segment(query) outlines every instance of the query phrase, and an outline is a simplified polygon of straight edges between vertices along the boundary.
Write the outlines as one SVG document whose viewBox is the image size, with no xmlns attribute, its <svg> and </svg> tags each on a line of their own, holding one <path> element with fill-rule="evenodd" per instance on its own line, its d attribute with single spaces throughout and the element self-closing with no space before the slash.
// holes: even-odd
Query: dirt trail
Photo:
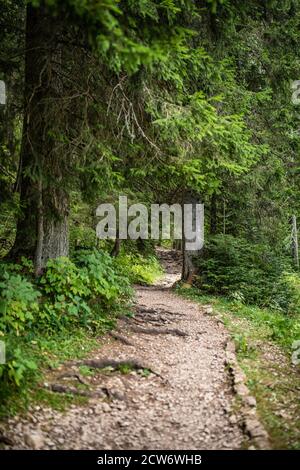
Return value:
<svg viewBox="0 0 300 470">
<path fill-rule="evenodd" d="M 13 448 L 75 449 L 238 449 L 245 446 L 247 439 L 241 428 L 241 417 L 235 414 L 236 403 L 229 375 L 225 365 L 226 345 L 229 336 L 222 323 L 213 317 L 204 313 L 199 306 L 174 294 L 169 287 L 179 278 L 180 266 L 172 252 L 160 250 L 160 254 L 167 273 L 157 285 L 149 287 L 137 287 L 136 319 L 120 320 L 115 338 L 109 335 L 91 359 L 95 361 L 106 358 L 128 362 L 135 360 L 143 370 L 123 374 L 116 372 L 108 374 L 98 373 L 90 377 L 84 377 L 84 382 L 88 381 L 93 395 L 84 406 L 72 405 L 65 413 L 42 407 L 33 407 L 25 418 L 17 417 L 10 420 L 7 434 L 14 442 Z M 60 379 L 60 383 L 76 386 L 79 377 Z M 66 369 L 70 372 L 78 370 L 74 364 Z"/>
</svg>

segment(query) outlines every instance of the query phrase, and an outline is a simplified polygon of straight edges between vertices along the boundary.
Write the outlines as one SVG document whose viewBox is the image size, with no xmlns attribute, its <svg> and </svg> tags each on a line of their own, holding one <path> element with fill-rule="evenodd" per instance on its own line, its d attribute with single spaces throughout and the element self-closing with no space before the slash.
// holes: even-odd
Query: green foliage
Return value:
<svg viewBox="0 0 300 470">
<path fill-rule="evenodd" d="M 211 233 L 225 232 L 231 235 L 210 238 L 202 258 L 197 260 L 201 272 L 196 285 L 204 292 L 226 296 L 239 311 L 266 323 L 272 337 L 283 343 L 289 330 L 295 339 L 299 333 L 296 321 L 300 308 L 300 280 L 284 256 L 290 244 L 289 215 L 300 217 L 299 170 L 300 141 L 298 111 L 291 102 L 290 82 L 299 78 L 299 50 L 296 46 L 300 27 L 300 1 L 239 2 L 235 0 L 123 0 L 52 0 L 4 1 L 0 3 L 0 37 L 1 41 L 0 76 L 7 84 L 9 98 L 6 107 L 0 107 L 0 255 L 6 255 L 12 246 L 18 219 L 31 230 L 22 232 L 30 239 L 21 240 L 33 260 L 38 215 L 36 204 L 40 197 L 37 180 L 41 178 L 44 222 L 59 217 L 60 197 L 47 204 L 48 195 L 56 193 L 57 186 L 64 188 L 70 199 L 70 237 L 71 257 L 50 260 L 44 273 L 39 280 L 33 279 L 33 262 L 14 254 L 17 264 L 0 264 L 0 332 L 23 340 L 41 334 L 54 335 L 59 331 L 73 334 L 82 327 L 89 331 L 108 326 L 113 313 L 127 302 L 131 295 L 130 282 L 153 283 L 162 271 L 152 251 L 123 250 L 115 260 L 106 253 L 110 242 L 96 242 L 94 213 L 99 201 L 115 202 L 121 193 L 127 194 L 135 201 L 181 203 L 183 195 L 190 193 L 202 200 L 215 223 Z M 52 68 L 52 54 L 40 62 L 49 64 L 49 80 L 44 93 L 34 93 L 44 82 L 45 71 L 35 59 L 36 69 L 24 76 L 25 51 L 34 53 L 36 48 L 27 47 L 24 28 L 25 7 L 28 3 L 37 8 L 46 5 L 58 26 L 54 40 L 62 34 L 65 38 L 59 45 L 64 60 Z M 19 385 L 30 366 L 16 347 L 2 373 L 4 379 Z M 25 142 L 30 142 L 33 158 L 19 158 Z M 236 338 L 241 351 L 248 352 L 247 340 L 243 336 Z M 41 52 L 48 51 L 47 36 L 42 35 Z M 33 89 L 29 104 L 24 100 L 23 90 Z M 22 122 L 31 122 L 28 128 L 22 137 Z M 30 83 L 29 77 L 40 77 L 41 83 Z M 32 216 L 20 220 L 27 207 Z M 30 197 L 21 200 L 30 185 Z M 60 76 L 60 87 L 55 82 L 55 76 Z M 77 251 L 80 246 L 89 249 Z"/>
<path fill-rule="evenodd" d="M 289 312 L 292 314 L 300 314 L 300 278 L 299 273 L 284 273 L 283 276 L 282 280 L 284 284 L 288 287 L 289 293 Z"/>
<path fill-rule="evenodd" d="M 0 271 L 0 332 L 5 333 L 26 334 L 30 328 L 44 329 L 53 331 L 57 328 L 64 328 L 77 325 L 90 326 L 104 321 L 105 311 L 112 312 L 118 307 L 130 299 L 132 292 L 126 270 L 121 273 L 115 262 L 107 253 L 96 250 L 89 251 L 84 250 L 76 252 L 75 262 L 65 257 L 49 260 L 44 274 L 35 282 L 23 274 L 19 274 L 20 271 L 31 271 L 33 265 L 24 258 L 21 265 L 2 264 Z"/>
<path fill-rule="evenodd" d="M 44 294 L 45 301 L 42 306 L 40 313 L 40 318 L 43 323 L 49 326 L 58 327 L 65 327 L 69 324 L 78 324 L 87 325 L 89 319 L 92 315 L 92 312 L 86 301 L 91 292 L 88 286 L 89 280 L 86 272 L 77 268 L 75 264 L 68 258 L 61 257 L 57 259 L 52 259 L 48 261 L 46 271 L 39 281 L 41 287 Z"/>
<path fill-rule="evenodd" d="M 94 249 L 77 251 L 74 257 L 74 262 L 67 258 L 60 258 L 48 261 L 46 273 L 38 281 L 45 295 L 45 301 L 41 309 L 40 317 L 44 322 L 58 326 L 65 327 L 69 324 L 90 326 L 102 321 L 105 310 L 112 311 L 121 304 L 129 300 L 132 294 L 127 276 L 118 274 L 111 257 L 106 253 Z"/>
<path fill-rule="evenodd" d="M 8 271 L 3 273 L 0 285 L 0 332 L 5 333 L 13 331 L 18 335 L 32 325 L 37 319 L 39 308 L 38 300 L 41 295 L 32 283 L 19 274 L 15 274 Z"/>
<path fill-rule="evenodd" d="M 181 34 L 178 34 L 178 29 L 174 27 L 183 7 L 191 11 L 193 10 L 192 3 L 188 0 L 167 0 L 159 1 L 147 0 L 139 1 L 129 0 L 122 2 L 116 0 L 96 1 L 68 0 L 63 4 L 56 0 L 47 0 L 46 3 L 53 12 L 65 14 L 71 16 L 74 22 L 85 25 L 85 32 L 91 44 L 104 62 L 115 72 L 119 72 L 124 69 L 129 73 L 137 72 L 142 66 L 151 66 L 156 63 L 164 60 L 168 52 L 168 46 L 181 40 Z M 36 8 L 41 4 L 40 0 L 29 0 Z"/>
<path fill-rule="evenodd" d="M 85 328 L 70 328 L 62 330 L 58 329 L 47 333 L 44 328 L 39 330 L 31 330 L 26 337 L 22 336 L 16 338 L 13 334 L 2 337 L 6 344 L 6 364 L 0 366 L 0 418 L 11 416 L 12 414 L 24 412 L 30 403 L 38 401 L 54 408 L 64 410 L 69 403 L 81 403 L 80 399 L 53 393 L 38 386 L 41 380 L 43 371 L 56 368 L 64 361 L 84 358 L 89 353 L 100 346 L 96 337 L 107 328 L 97 330 L 97 336 L 91 332 Z M 17 374 L 18 384 L 14 378 L 14 370 L 21 369 Z M 23 375 L 19 377 L 20 371 Z"/>
<path fill-rule="evenodd" d="M 47 268 L 44 274 L 39 281 L 44 291 L 48 295 L 53 295 L 55 299 L 59 296 L 64 295 L 70 296 L 72 298 L 74 294 L 84 297 L 89 296 L 90 291 L 87 285 L 88 283 L 88 278 L 85 272 L 78 269 L 74 263 L 69 258 L 63 257 L 55 259 L 50 259 L 47 264 Z"/>
<path fill-rule="evenodd" d="M 197 261 L 200 270 L 200 274 L 196 282 L 201 291 L 229 297 L 248 304 L 255 304 L 262 307 L 268 306 L 288 313 L 299 309 L 299 295 L 297 299 L 295 288 L 300 279 L 296 274 L 288 275 L 284 273 L 290 266 L 289 260 L 275 253 L 267 246 L 250 243 L 243 239 L 230 236 L 219 235 L 211 238 L 207 243 L 202 256 Z"/>
<path fill-rule="evenodd" d="M 300 319 L 299 315 L 288 315 L 284 312 L 267 308 L 263 308 L 253 305 L 247 305 L 236 299 L 231 300 L 225 297 L 216 297 L 202 293 L 198 288 L 185 289 L 178 286 L 177 291 L 179 294 L 203 304 L 211 303 L 216 310 L 221 314 L 226 326 L 231 326 L 228 324 L 228 315 L 232 315 L 235 319 L 247 319 L 250 323 L 252 329 L 243 329 L 243 324 L 238 323 L 238 330 L 234 337 L 238 348 L 240 352 L 247 355 L 253 351 L 248 345 L 247 337 L 257 334 L 257 338 L 266 341 L 273 341 L 281 346 L 290 354 L 292 353 L 292 343 L 300 338 Z"/>
<path fill-rule="evenodd" d="M 122 276 L 118 271 L 118 262 L 115 262 L 107 252 L 101 251 L 95 249 L 90 251 L 86 250 L 78 251 L 75 256 L 75 261 L 81 269 L 84 269 L 88 277 L 88 286 L 91 292 L 92 298 L 96 298 L 107 306 L 112 306 L 117 300 L 120 301 L 128 299 L 132 294 L 128 278 L 127 271 Z"/>
<path fill-rule="evenodd" d="M 76 328 L 84 327 L 92 330 L 102 331 L 111 326 L 113 316 L 117 309 L 128 302 L 132 295 L 128 276 L 117 267 L 115 261 L 107 253 L 96 250 L 89 251 L 84 250 L 76 252 L 75 262 L 65 257 L 49 260 L 44 274 L 37 280 L 31 280 L 32 263 L 24 258 L 19 265 L 3 263 L 0 267 L 0 338 L 5 341 L 7 350 L 7 360 L 5 364 L 0 366 L 0 375 L 2 384 L 11 383 L 18 387 L 22 384 L 29 374 L 35 370 L 38 362 L 34 355 L 32 360 L 28 354 L 27 342 L 31 343 L 31 338 L 38 338 L 41 333 L 54 337 L 61 331 L 75 332 Z M 37 340 L 33 339 L 31 344 L 37 344 Z M 21 335 L 20 341 L 15 340 Z"/>
<path fill-rule="evenodd" d="M 122 272 L 127 274 L 129 278 L 132 283 L 153 284 L 162 274 L 162 269 L 156 257 L 152 255 L 144 256 L 140 254 L 136 253 L 131 253 L 127 254 L 124 252 L 118 256 L 117 260 L 118 268 Z"/>
<path fill-rule="evenodd" d="M 19 346 L 11 351 L 7 347 L 8 353 L 7 351 L 6 363 L 0 366 L 0 380 L 4 381 L 19 387 L 25 379 L 27 375 L 37 370 L 37 363 L 33 360 L 24 357 L 24 353 Z"/>
</svg>

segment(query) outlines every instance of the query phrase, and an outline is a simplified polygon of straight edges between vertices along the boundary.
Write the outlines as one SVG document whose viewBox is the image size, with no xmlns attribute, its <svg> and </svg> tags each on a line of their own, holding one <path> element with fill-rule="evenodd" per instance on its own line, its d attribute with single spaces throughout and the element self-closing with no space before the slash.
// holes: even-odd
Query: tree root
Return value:
<svg viewBox="0 0 300 470">
<path fill-rule="evenodd" d="M 66 372 L 57 377 L 58 379 L 71 378 L 76 378 L 80 383 L 85 385 L 89 385 L 89 383 L 87 383 L 79 373 L 73 372 Z"/>
<path fill-rule="evenodd" d="M 103 369 L 107 367 L 110 367 L 116 370 L 123 366 L 127 366 L 131 368 L 133 370 L 140 370 L 147 369 L 152 372 L 150 368 L 133 359 L 123 360 L 117 361 L 119 360 L 102 359 L 96 360 L 92 359 L 90 360 L 85 360 L 79 363 L 76 364 L 79 365 L 84 365 L 88 366 L 92 368 L 101 369 Z"/>
<path fill-rule="evenodd" d="M 168 380 L 163 377 L 158 373 L 148 366 L 134 359 L 120 360 L 101 359 L 97 360 L 92 359 L 90 360 L 86 360 L 72 363 L 72 365 L 80 366 L 81 365 L 85 365 L 92 368 L 99 369 L 104 369 L 110 367 L 116 370 L 120 369 L 122 366 L 126 366 L 133 370 L 137 371 L 142 370 L 140 371 L 147 370 L 152 374 L 160 378 L 163 382 L 165 384 L 169 383 Z M 105 386 L 102 390 L 105 395 L 110 398 L 111 396 L 111 392 L 107 390 Z M 63 386 L 58 385 L 62 388 Z"/>
<path fill-rule="evenodd" d="M 0 431 L 0 443 L 4 443 L 5 445 L 12 446 L 14 445 L 14 443 L 11 439 L 6 436 Z"/>
<path fill-rule="evenodd" d="M 109 332 L 109 335 L 114 339 L 119 341 L 124 344 L 129 346 L 133 346 L 133 344 L 126 338 L 120 334 L 116 332 Z"/>
<path fill-rule="evenodd" d="M 136 316 L 132 319 L 134 322 L 138 324 L 145 325 L 145 323 L 153 324 L 157 324 L 158 326 L 167 324 L 171 322 L 159 316 L 155 317 L 151 316 L 144 317 L 141 315 L 137 315 L 139 316 Z"/>
<path fill-rule="evenodd" d="M 158 312 L 158 310 L 153 308 L 148 308 L 141 306 L 137 306 L 137 310 L 136 308 L 137 313 L 142 314 L 148 315 L 149 314 L 157 314 Z"/>
<path fill-rule="evenodd" d="M 155 308 L 149 308 L 142 306 L 137 306 L 136 310 L 138 315 L 141 316 L 150 316 L 154 314 L 155 315 L 164 315 L 164 314 L 168 316 L 184 316 L 184 314 L 178 312 L 174 312 L 166 309 L 164 308 L 158 307 L 154 309 Z"/>
<path fill-rule="evenodd" d="M 178 329 L 174 328 L 165 328 L 161 329 L 155 328 L 143 328 L 136 326 L 130 326 L 131 330 L 136 333 L 148 334 L 153 335 L 159 335 L 163 334 L 167 335 L 168 334 L 177 336 L 184 337 L 188 336 L 188 334 Z"/>
<path fill-rule="evenodd" d="M 74 387 L 65 386 L 60 384 L 50 384 L 47 388 L 53 392 L 60 393 L 69 394 L 86 397 L 91 398 L 99 397 L 102 398 L 107 398 L 110 400 L 114 399 L 123 400 L 125 399 L 122 393 L 121 393 L 116 390 L 111 390 L 106 387 L 102 387 L 101 390 L 95 391 L 95 392 L 79 390 Z"/>
<path fill-rule="evenodd" d="M 47 388 L 54 392 L 60 393 L 71 394 L 80 396 L 91 397 L 96 397 L 94 396 L 98 394 L 89 391 L 79 390 L 75 387 L 72 387 L 59 384 L 50 384 Z"/>
</svg>

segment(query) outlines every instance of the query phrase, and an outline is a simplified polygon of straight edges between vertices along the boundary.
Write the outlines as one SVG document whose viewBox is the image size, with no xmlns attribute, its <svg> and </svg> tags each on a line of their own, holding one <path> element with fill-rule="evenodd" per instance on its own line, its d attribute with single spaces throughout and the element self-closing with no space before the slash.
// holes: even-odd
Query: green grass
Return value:
<svg viewBox="0 0 300 470">
<path fill-rule="evenodd" d="M 274 310 L 264 309 L 254 306 L 249 306 L 237 301 L 232 301 L 222 297 L 215 297 L 207 295 L 202 295 L 200 291 L 194 288 L 186 289 L 178 287 L 178 291 L 181 295 L 204 304 L 212 304 L 221 314 L 229 311 L 236 319 L 247 319 L 250 323 L 251 335 L 255 334 L 255 331 L 259 332 L 259 337 L 264 339 L 273 341 L 284 349 L 286 352 L 291 353 L 293 341 L 300 339 L 300 319 L 299 315 L 292 316 Z M 225 314 L 224 321 L 226 322 L 227 317 Z"/>
<path fill-rule="evenodd" d="M 50 407 L 58 411 L 64 411 L 72 404 L 80 406 L 85 405 L 88 401 L 88 397 L 78 395 L 68 394 L 61 394 L 52 392 L 41 388 L 36 389 L 38 390 L 32 390 L 28 391 L 28 401 L 30 404 L 37 403 Z"/>
<path fill-rule="evenodd" d="M 64 361 L 79 359 L 85 357 L 92 351 L 100 347 L 99 335 L 105 333 L 105 329 L 93 334 L 82 328 L 71 331 L 62 331 L 48 337 L 41 335 L 35 336 L 34 340 L 30 340 L 18 339 L 18 346 L 26 359 L 33 361 L 38 365 L 37 370 L 28 372 L 21 383 L 20 388 L 6 381 L 1 381 L 0 392 L 0 419 L 12 416 L 17 413 L 24 412 L 30 404 L 40 401 L 58 409 L 62 409 L 77 400 L 84 401 L 84 398 L 65 395 L 60 395 L 43 389 L 41 384 L 46 380 L 46 375 L 48 371 L 58 368 Z"/>
<path fill-rule="evenodd" d="M 80 367 L 79 365 L 79 371 L 82 376 L 90 377 L 95 375 L 96 371 L 96 369 L 93 369 L 85 365 L 81 365 Z"/>
</svg>

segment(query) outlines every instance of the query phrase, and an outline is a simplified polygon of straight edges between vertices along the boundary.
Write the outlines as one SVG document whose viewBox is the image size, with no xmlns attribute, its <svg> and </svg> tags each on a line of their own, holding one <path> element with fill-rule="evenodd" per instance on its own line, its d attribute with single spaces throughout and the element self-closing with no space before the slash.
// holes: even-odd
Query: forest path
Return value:
<svg viewBox="0 0 300 470">
<path fill-rule="evenodd" d="M 229 338 L 225 326 L 214 317 L 206 314 L 204 308 L 173 293 L 169 287 L 180 277 L 180 261 L 174 252 L 161 249 L 158 252 L 167 273 L 155 286 L 148 287 L 138 286 L 136 292 L 135 318 L 119 320 L 117 331 L 101 340 L 101 347 L 92 356 L 93 366 L 103 358 L 123 361 L 127 364 L 133 361 L 133 370 L 123 365 L 123 373 L 98 371 L 91 376 L 78 375 L 78 363 L 67 364 L 50 376 L 49 383 L 58 381 L 84 393 L 85 385 L 75 388 L 79 380 L 88 384 L 91 396 L 85 405 L 72 405 L 65 413 L 41 406 L 33 406 L 27 416 L 10 419 L 8 434 L 14 442 L 14 448 L 74 449 L 238 449 L 245 446 L 246 438 L 241 426 L 242 419 L 238 411 L 230 377 L 226 367 L 226 345 Z M 64 381 L 60 378 L 65 372 L 66 376 Z M 71 370 L 73 377 L 67 377 Z"/>
</svg>

